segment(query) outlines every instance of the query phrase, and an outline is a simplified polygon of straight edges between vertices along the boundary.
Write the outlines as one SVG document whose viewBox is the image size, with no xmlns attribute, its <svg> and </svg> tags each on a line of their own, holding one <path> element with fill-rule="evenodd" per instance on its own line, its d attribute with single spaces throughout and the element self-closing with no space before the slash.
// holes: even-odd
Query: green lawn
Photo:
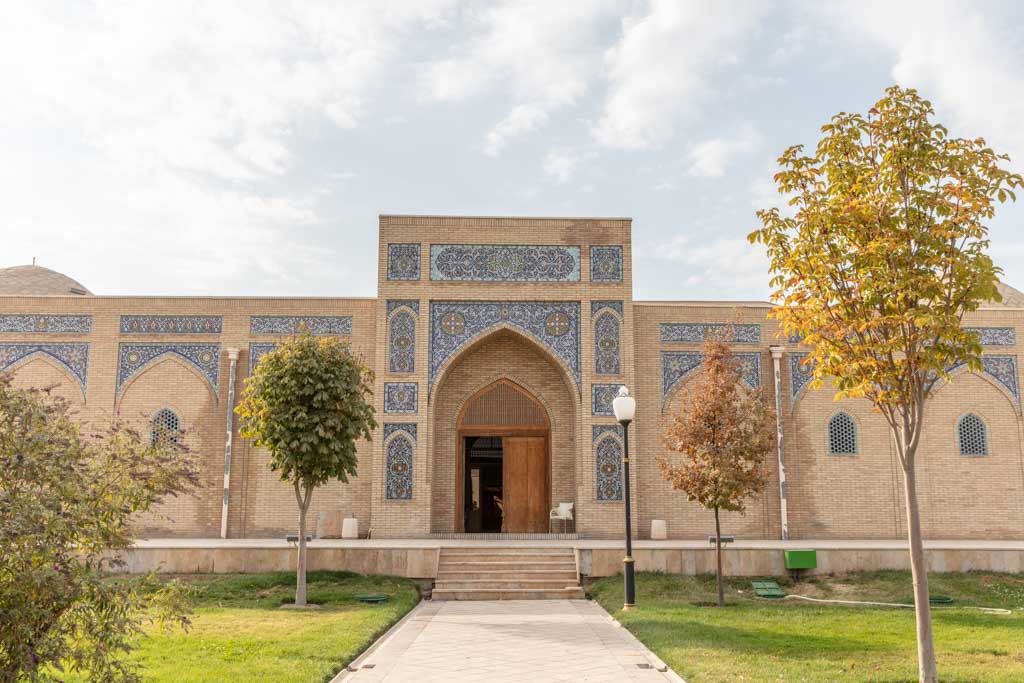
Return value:
<svg viewBox="0 0 1024 683">
<path fill-rule="evenodd" d="M 281 610 L 280 604 L 294 601 L 295 573 L 248 575 L 191 575 L 177 578 L 192 584 L 194 599 L 193 627 L 188 633 L 151 631 L 141 638 L 132 658 L 140 664 L 143 681 L 183 683 L 217 681 L 261 681 L 315 683 L 329 680 L 418 602 L 420 593 L 412 582 L 395 577 L 358 575 L 344 572 L 309 572 L 308 600 L 323 607 L 316 611 Z M 356 602 L 354 596 L 368 593 L 385 594 L 390 598 L 384 605 L 371 606 Z"/>
<path fill-rule="evenodd" d="M 910 609 L 813 605 L 796 600 L 770 601 L 754 597 L 748 579 L 728 579 L 726 608 L 715 608 L 714 576 L 687 577 L 644 573 L 638 575 L 637 610 L 622 613 L 622 577 L 600 579 L 590 590 L 594 598 L 690 683 L 749 681 L 917 681 L 914 613 Z M 938 608 L 932 610 L 941 681 L 1024 681 L 1024 598 L 1024 576 L 987 573 L 931 575 L 931 594 L 954 597 L 954 604 L 1013 608 L 1013 615 L 994 615 L 971 610 Z M 875 572 L 809 579 L 794 585 L 780 579 L 785 591 L 813 597 L 910 603 L 912 594 L 909 572 Z"/>
</svg>

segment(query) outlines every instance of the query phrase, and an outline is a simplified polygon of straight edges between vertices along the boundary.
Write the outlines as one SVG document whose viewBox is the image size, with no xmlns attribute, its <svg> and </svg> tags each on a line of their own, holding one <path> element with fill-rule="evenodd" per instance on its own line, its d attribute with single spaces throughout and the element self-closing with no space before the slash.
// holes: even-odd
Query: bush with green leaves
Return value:
<svg viewBox="0 0 1024 683">
<path fill-rule="evenodd" d="M 162 583 L 153 575 L 111 579 L 109 574 L 124 569 L 119 553 L 132 545 L 131 517 L 148 510 L 163 498 L 187 492 L 198 480 L 193 456 L 174 439 L 155 442 L 120 421 L 93 433 L 74 420 L 68 403 L 45 390 L 15 388 L 10 375 L 0 374 L 0 681 L 59 680 L 63 670 L 77 671 L 96 681 L 133 681 L 139 679 L 126 657 L 145 623 L 189 626 L 186 595 L 177 583 Z"/>
</svg>

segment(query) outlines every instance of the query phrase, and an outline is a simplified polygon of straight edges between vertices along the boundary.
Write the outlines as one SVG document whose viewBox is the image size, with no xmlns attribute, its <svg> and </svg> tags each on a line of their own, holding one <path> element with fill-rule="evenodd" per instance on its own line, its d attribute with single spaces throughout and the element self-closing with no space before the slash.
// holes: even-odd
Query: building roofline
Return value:
<svg viewBox="0 0 1024 683">
<path fill-rule="evenodd" d="M 632 217 L 614 216 L 535 216 L 513 215 L 463 215 L 441 214 L 378 214 L 378 218 L 405 218 L 428 219 L 455 219 L 464 220 L 494 219 L 528 221 L 549 220 L 589 221 L 596 220 L 632 221 Z"/>
</svg>

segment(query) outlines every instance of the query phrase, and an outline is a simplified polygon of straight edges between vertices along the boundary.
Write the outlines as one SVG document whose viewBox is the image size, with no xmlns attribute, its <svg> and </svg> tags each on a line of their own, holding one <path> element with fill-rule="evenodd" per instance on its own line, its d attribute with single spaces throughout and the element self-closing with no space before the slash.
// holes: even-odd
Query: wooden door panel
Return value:
<svg viewBox="0 0 1024 683">
<path fill-rule="evenodd" d="M 548 461 L 545 437 L 504 437 L 502 441 L 503 455 L 503 486 L 505 513 L 503 527 L 507 533 L 545 532 L 547 528 L 549 494 L 548 489 Z"/>
</svg>

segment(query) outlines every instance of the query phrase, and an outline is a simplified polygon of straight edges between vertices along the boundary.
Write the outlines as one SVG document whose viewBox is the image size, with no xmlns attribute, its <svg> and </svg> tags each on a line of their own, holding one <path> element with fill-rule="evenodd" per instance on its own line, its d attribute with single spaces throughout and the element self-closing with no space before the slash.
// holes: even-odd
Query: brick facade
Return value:
<svg viewBox="0 0 1024 683">
<path fill-rule="evenodd" d="M 320 333 L 341 335 L 374 368 L 378 428 L 371 443 L 361 444 L 359 476 L 346 485 L 333 482 L 314 493 L 312 512 L 339 511 L 359 519 L 361 532 L 378 537 L 411 537 L 456 531 L 456 417 L 477 391 L 500 379 L 511 380 L 542 405 L 550 421 L 551 503 L 575 502 L 578 534 L 591 538 L 616 538 L 622 533 L 622 499 L 597 491 L 598 478 L 621 477 L 613 468 L 598 472 L 598 443 L 620 439 L 606 404 L 619 384 L 630 387 L 639 404 L 631 436 L 634 513 L 640 538 L 648 535 L 652 519 L 666 520 L 670 538 L 700 538 L 712 531 L 712 517 L 669 487 L 656 468 L 661 420 L 699 370 L 700 339 L 716 324 L 736 324 L 735 352 L 745 355 L 747 381 L 774 393 L 772 346 L 781 352 L 779 377 L 786 453 L 788 527 L 791 539 L 901 538 L 905 529 L 899 466 L 885 423 L 864 401 L 835 401 L 831 388 L 807 389 L 791 362 L 801 347 L 781 337 L 765 303 L 633 302 L 630 220 L 381 216 L 379 236 L 377 299 L 52 296 L 0 295 L 0 365 L 8 365 L 19 385 L 49 386 L 73 403 L 80 419 L 101 424 L 116 415 L 148 431 L 151 417 L 164 408 L 175 412 L 201 462 L 201 485 L 193 494 L 170 500 L 137 521 L 140 535 L 215 538 L 221 530 L 230 356 L 237 349 L 235 397 L 240 395 L 254 357 L 302 323 Z M 972 314 L 966 324 L 984 329 L 990 373 L 959 373 L 931 399 L 921 451 L 919 492 L 927 538 L 1024 539 L 1024 466 L 1018 349 L 1024 309 L 995 304 Z M 295 529 L 294 493 L 266 467 L 267 455 L 238 436 L 235 420 L 226 533 L 230 537 L 276 537 Z M 782 526 L 778 467 L 772 458 L 770 484 L 744 515 L 725 515 L 724 530 L 741 538 L 780 538 Z M 987 429 L 987 456 L 962 456 L 959 451 L 957 424 L 966 413 L 979 416 Z M 857 454 L 829 455 L 828 421 L 841 410 L 856 424 Z M 389 455 L 412 473 L 389 488 Z M 605 443 L 604 465 L 617 446 Z"/>
</svg>

